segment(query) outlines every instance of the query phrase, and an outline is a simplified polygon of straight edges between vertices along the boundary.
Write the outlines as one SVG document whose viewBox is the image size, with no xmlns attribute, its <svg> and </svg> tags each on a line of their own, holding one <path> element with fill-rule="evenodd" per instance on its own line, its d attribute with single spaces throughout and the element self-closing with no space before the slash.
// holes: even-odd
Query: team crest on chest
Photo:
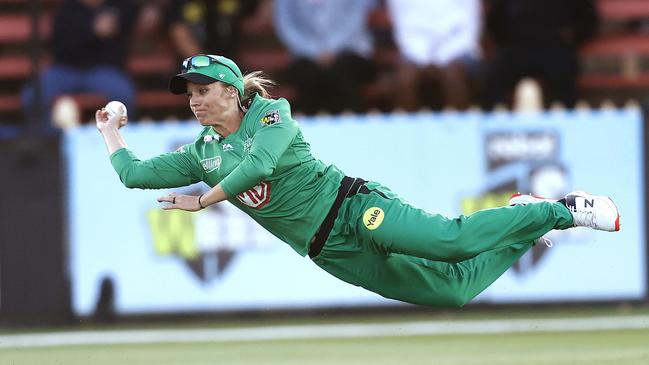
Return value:
<svg viewBox="0 0 649 365">
<path fill-rule="evenodd" d="M 270 200 L 271 184 L 264 181 L 252 188 L 238 195 L 237 197 L 239 201 L 248 206 L 255 209 L 259 209 L 266 205 Z"/>
<path fill-rule="evenodd" d="M 269 111 L 261 118 L 260 123 L 263 125 L 271 125 L 280 122 L 280 115 L 279 110 L 271 110 L 273 111 Z"/>
<path fill-rule="evenodd" d="M 214 157 L 202 160 L 200 162 L 203 168 L 206 173 L 209 173 L 219 168 L 221 164 L 222 160 L 221 156 L 217 156 L 215 157 Z"/>
</svg>

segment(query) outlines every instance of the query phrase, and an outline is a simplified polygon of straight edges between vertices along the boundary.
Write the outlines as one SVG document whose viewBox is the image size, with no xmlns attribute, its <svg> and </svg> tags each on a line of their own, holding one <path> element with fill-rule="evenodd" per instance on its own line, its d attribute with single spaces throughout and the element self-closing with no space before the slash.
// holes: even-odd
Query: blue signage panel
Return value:
<svg viewBox="0 0 649 365">
<path fill-rule="evenodd" d="M 475 301 L 498 303 L 638 299 L 646 294 L 642 136 L 642 118 L 639 110 L 630 110 L 555 112 L 542 114 L 480 113 L 414 114 L 303 118 L 300 125 L 317 158 L 340 167 L 347 174 L 381 182 L 416 205 L 434 213 L 455 216 L 506 204 L 510 194 L 519 191 L 560 198 L 568 191 L 580 189 L 612 196 L 622 213 L 622 232 L 608 233 L 579 228 L 549 233 L 553 248 L 537 245 Z M 97 129 L 87 127 L 66 132 L 66 153 L 69 170 L 69 228 L 73 301 L 75 312 L 86 316 L 94 311 L 101 281 L 107 277 L 114 282 L 117 309 L 120 314 L 341 306 L 395 304 L 377 295 L 335 279 L 270 235 L 227 202 L 196 213 L 162 211 L 155 198 L 170 191 L 130 190 L 122 186 L 110 163 Z M 193 140 L 201 128 L 196 123 L 130 125 L 122 132 L 131 149 L 142 159 L 172 150 Z M 172 191 L 195 194 L 208 190 L 202 183 Z"/>
</svg>

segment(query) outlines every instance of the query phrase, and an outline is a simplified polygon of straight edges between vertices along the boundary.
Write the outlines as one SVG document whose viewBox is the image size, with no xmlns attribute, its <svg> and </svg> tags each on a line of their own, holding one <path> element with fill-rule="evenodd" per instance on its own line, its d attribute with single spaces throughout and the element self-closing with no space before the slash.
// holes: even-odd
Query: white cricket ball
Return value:
<svg viewBox="0 0 649 365">
<path fill-rule="evenodd" d="M 127 116 L 127 111 L 126 107 L 122 102 L 118 101 L 110 101 L 110 102 L 106 104 L 105 109 L 108 113 L 108 117 L 111 118 L 116 115 L 123 116 Z"/>
</svg>

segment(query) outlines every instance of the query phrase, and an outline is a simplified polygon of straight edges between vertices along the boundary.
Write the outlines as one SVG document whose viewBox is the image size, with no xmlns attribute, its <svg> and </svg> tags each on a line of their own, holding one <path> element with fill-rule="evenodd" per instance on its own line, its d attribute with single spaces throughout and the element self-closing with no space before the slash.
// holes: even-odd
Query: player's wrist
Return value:
<svg viewBox="0 0 649 365">
<path fill-rule="evenodd" d="M 99 129 L 101 134 L 107 137 L 111 135 L 115 135 L 115 134 L 119 133 L 119 125 L 107 124 L 100 129 Z"/>
<path fill-rule="evenodd" d="M 203 205 L 201 201 L 202 198 L 204 194 L 199 195 L 201 196 L 198 196 L 197 202 L 198 200 L 199 209 L 201 209 L 201 210 L 206 208 L 207 207 Z"/>
</svg>

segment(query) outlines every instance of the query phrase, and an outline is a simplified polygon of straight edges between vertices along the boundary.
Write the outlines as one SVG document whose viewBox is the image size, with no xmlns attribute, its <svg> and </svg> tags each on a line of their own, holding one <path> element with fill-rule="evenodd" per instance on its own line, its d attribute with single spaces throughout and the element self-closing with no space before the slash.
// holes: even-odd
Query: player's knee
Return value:
<svg viewBox="0 0 649 365">
<path fill-rule="evenodd" d="M 450 299 L 449 297 L 449 301 L 448 305 L 451 307 L 460 308 L 467 304 L 472 299 L 461 293 L 457 293 L 459 294 L 453 295 Z"/>
<path fill-rule="evenodd" d="M 432 295 L 422 300 L 416 301 L 421 304 L 438 307 L 458 308 L 462 307 L 471 301 L 472 297 L 467 296 L 466 294 L 458 291 L 459 292 L 455 292 L 443 294 L 439 293 L 435 295 Z"/>
</svg>

